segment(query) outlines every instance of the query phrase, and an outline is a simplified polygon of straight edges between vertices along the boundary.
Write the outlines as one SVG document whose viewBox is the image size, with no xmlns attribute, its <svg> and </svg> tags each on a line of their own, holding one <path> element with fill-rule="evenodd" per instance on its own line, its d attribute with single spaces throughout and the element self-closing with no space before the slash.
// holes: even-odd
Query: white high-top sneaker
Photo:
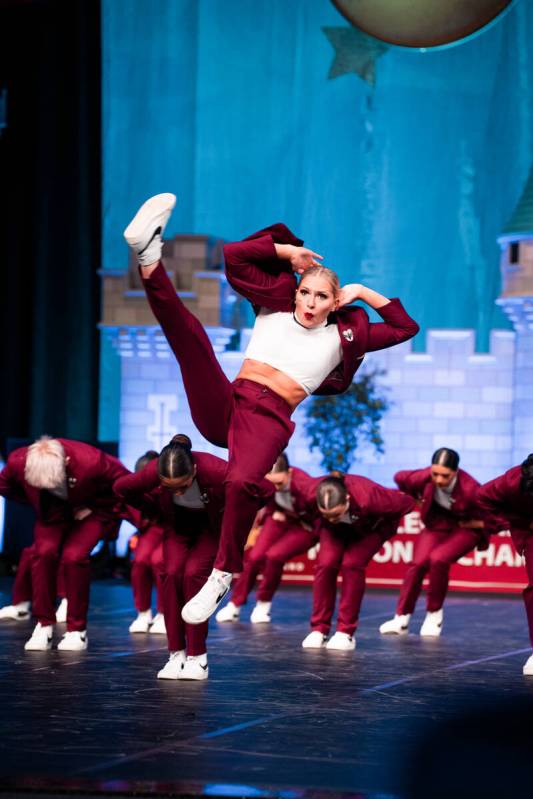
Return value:
<svg viewBox="0 0 533 799">
<path fill-rule="evenodd" d="M 130 624 L 129 628 L 129 632 L 134 634 L 137 633 L 147 633 L 149 629 L 152 622 L 152 613 L 150 609 L 146 611 L 140 611 L 136 619 Z"/>
<path fill-rule="evenodd" d="M 271 602 L 257 601 L 256 605 L 251 613 L 250 620 L 252 624 L 270 623 L 271 621 L 270 608 L 271 610 Z"/>
<path fill-rule="evenodd" d="M 169 653 L 169 659 L 163 668 L 158 672 L 157 677 L 158 679 L 177 680 L 185 662 L 186 658 L 186 653 L 184 649 L 179 651 Z"/>
<path fill-rule="evenodd" d="M 533 676 L 533 653 L 528 659 L 524 665 L 523 668 L 523 674 L 527 676 Z"/>
<path fill-rule="evenodd" d="M 60 603 L 56 611 L 56 623 L 66 623 L 67 618 L 67 614 L 68 604 L 66 598 L 62 598 Z"/>
<path fill-rule="evenodd" d="M 177 679 L 184 680 L 205 680 L 208 678 L 209 672 L 207 660 L 207 655 L 205 654 L 198 656 L 188 656 L 183 667 Z"/>
<path fill-rule="evenodd" d="M 356 646 L 356 642 L 354 637 L 349 635 L 349 634 L 337 631 L 326 644 L 326 649 L 331 650 L 346 651 L 350 651 L 354 650 Z"/>
<path fill-rule="evenodd" d="M 408 633 L 408 627 L 411 614 L 400 615 L 396 614 L 393 619 L 387 621 L 380 625 L 379 630 L 380 634 L 389 634 L 404 635 Z"/>
<path fill-rule="evenodd" d="M 235 605 L 232 601 L 229 601 L 225 607 L 218 611 L 215 618 L 217 622 L 223 623 L 224 622 L 231 622 L 238 621 L 240 616 L 240 607 Z"/>
<path fill-rule="evenodd" d="M 434 612 L 427 612 L 424 621 L 420 630 L 420 636 L 425 637 L 438 637 L 441 635 L 443 622 L 443 610 L 441 609 Z"/>
<path fill-rule="evenodd" d="M 213 569 L 211 574 L 205 584 L 195 596 L 185 604 L 182 610 L 182 617 L 185 622 L 191 624 L 199 624 L 205 622 L 211 616 L 228 592 L 230 588 L 232 577 L 232 573 L 224 572 L 217 569 Z"/>
<path fill-rule="evenodd" d="M 87 649 L 88 643 L 87 635 L 86 631 L 67 631 L 59 643 L 57 648 L 61 651 L 82 651 Z"/>
<path fill-rule="evenodd" d="M 315 631 L 310 632 L 302 642 L 302 647 L 305 648 L 315 649 L 322 648 L 324 645 L 326 640 L 326 636 L 318 630 L 313 630 Z"/>
<path fill-rule="evenodd" d="M 149 629 L 149 634 L 157 634 L 166 635 L 166 628 L 164 616 L 162 613 L 157 613 L 154 618 L 152 623 Z"/>
<path fill-rule="evenodd" d="M 140 264 L 147 265 L 154 263 L 160 260 L 162 248 L 162 237 L 164 229 L 176 202 L 176 195 L 169 193 L 164 193 L 153 196 L 143 204 L 133 219 L 124 231 L 124 236 L 129 246 L 135 253 Z"/>
<path fill-rule="evenodd" d="M 13 620 L 18 621 L 27 619 L 30 615 L 30 601 L 25 601 L 14 605 L 8 605 L 0 608 L 0 620 Z"/>
<path fill-rule="evenodd" d="M 52 637 L 53 627 L 50 625 L 43 626 L 38 622 L 29 640 L 25 644 L 24 649 L 27 651 L 43 651 L 50 650 L 52 646 Z"/>
</svg>

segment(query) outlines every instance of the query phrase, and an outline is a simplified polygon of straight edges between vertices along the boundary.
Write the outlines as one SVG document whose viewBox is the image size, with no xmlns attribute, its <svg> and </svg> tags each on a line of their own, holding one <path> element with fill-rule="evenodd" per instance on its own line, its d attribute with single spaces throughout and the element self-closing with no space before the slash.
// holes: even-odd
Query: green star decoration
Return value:
<svg viewBox="0 0 533 799">
<path fill-rule="evenodd" d="M 359 76 L 371 86 L 375 86 L 376 74 L 376 60 L 390 48 L 385 44 L 353 27 L 346 28 L 342 27 L 323 27 L 322 29 L 335 50 L 335 57 L 329 71 L 328 78 L 333 79 L 352 72 Z"/>
</svg>

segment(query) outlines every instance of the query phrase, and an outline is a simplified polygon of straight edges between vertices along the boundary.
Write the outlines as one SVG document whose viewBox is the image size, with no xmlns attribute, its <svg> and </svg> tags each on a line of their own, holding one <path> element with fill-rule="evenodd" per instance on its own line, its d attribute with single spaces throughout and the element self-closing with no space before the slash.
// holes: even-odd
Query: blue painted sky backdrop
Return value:
<svg viewBox="0 0 533 799">
<path fill-rule="evenodd" d="M 500 285 L 497 237 L 515 206 L 533 159 L 533 4 L 521 0 L 491 29 L 461 45 L 445 50 L 422 52 L 391 47 L 377 62 L 375 88 L 353 74 L 327 80 L 334 53 L 322 27 L 349 25 L 327 0 L 157 0 L 103 0 L 103 121 L 104 169 L 103 268 L 125 268 L 128 256 L 120 234 L 139 204 L 153 192 L 174 191 L 180 199 L 167 233 L 207 233 L 233 240 L 274 221 L 283 220 L 326 258 L 344 282 L 362 281 L 389 295 L 399 295 L 423 327 L 476 328 L 481 349 L 487 345 L 490 328 L 507 326 L 505 318 L 494 304 Z"/>
</svg>

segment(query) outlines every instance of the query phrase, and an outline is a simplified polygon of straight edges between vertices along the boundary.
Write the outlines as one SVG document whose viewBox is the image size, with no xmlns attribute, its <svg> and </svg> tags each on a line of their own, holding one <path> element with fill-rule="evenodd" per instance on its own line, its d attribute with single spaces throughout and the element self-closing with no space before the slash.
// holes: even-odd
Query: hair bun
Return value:
<svg viewBox="0 0 533 799">
<path fill-rule="evenodd" d="M 334 469 L 329 472 L 329 477 L 331 477 L 343 482 L 345 481 L 346 474 L 343 471 Z"/>
<path fill-rule="evenodd" d="M 192 449 L 192 441 L 187 435 L 183 434 L 177 434 L 171 439 L 170 444 L 177 444 L 185 449 L 190 452 Z"/>
</svg>

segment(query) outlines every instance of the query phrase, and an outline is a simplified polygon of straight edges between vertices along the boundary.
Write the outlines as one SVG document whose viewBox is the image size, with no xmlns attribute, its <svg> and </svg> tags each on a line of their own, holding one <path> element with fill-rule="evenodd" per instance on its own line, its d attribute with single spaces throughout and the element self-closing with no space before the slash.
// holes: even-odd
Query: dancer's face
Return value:
<svg viewBox="0 0 533 799">
<path fill-rule="evenodd" d="M 457 472 L 448 468 L 434 463 L 431 467 L 431 478 L 435 485 L 441 488 L 445 488 L 448 487 L 454 478 Z"/>
<path fill-rule="evenodd" d="M 190 475 L 174 478 L 160 477 L 160 481 L 162 486 L 177 496 L 182 496 L 191 486 L 194 481 L 196 474 L 196 465 L 193 471 Z"/>
<path fill-rule="evenodd" d="M 290 480 L 290 475 L 289 470 L 285 472 L 270 472 L 266 475 L 266 479 L 273 483 L 277 491 L 278 490 L 283 490 L 289 486 Z"/>
<path fill-rule="evenodd" d="M 349 499 L 344 504 L 339 505 L 332 508 L 326 509 L 319 507 L 318 509 L 323 518 L 328 522 L 332 524 L 336 524 L 340 522 L 345 513 L 347 513 L 349 509 Z"/>
<path fill-rule="evenodd" d="M 295 311 L 298 322 L 308 328 L 313 328 L 323 324 L 331 312 L 337 308 L 338 300 L 335 295 L 331 283 L 326 279 L 318 275 L 312 275 L 308 277 L 303 276 L 296 293 L 295 306 Z"/>
</svg>

